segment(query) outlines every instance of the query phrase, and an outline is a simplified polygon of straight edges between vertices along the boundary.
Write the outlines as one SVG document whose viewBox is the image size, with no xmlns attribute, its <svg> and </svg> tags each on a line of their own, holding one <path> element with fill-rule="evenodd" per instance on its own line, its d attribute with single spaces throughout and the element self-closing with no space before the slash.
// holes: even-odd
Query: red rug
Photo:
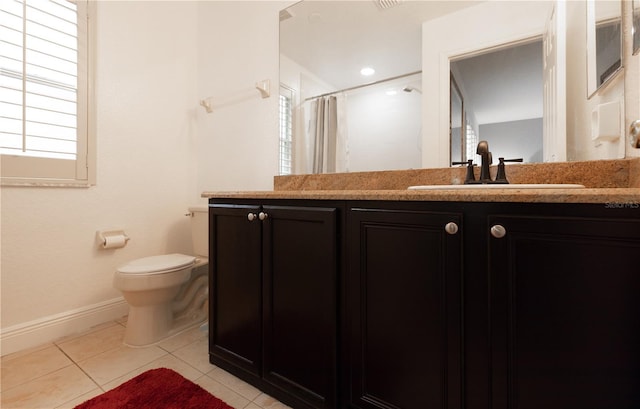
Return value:
<svg viewBox="0 0 640 409">
<path fill-rule="evenodd" d="M 161 368 L 147 371 L 111 390 L 78 405 L 75 409 L 234 409 L 199 386 L 186 379 L 172 369 Z"/>
</svg>

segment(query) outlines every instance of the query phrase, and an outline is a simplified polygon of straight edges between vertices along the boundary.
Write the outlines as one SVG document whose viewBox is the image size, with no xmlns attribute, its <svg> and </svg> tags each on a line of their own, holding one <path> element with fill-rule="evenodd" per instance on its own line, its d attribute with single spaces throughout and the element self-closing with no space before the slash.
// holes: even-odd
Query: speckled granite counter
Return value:
<svg viewBox="0 0 640 409">
<path fill-rule="evenodd" d="M 322 190 L 290 191 L 265 191 L 205 192 L 201 195 L 206 198 L 259 199 L 296 199 L 319 200 L 373 200 L 396 201 L 429 201 L 486 202 L 575 203 L 600 203 L 611 206 L 640 208 L 640 188 L 596 188 L 574 189 L 501 189 L 484 190 L 480 189 L 423 191 L 395 190 Z"/>
<path fill-rule="evenodd" d="M 202 198 L 260 199 L 352 200 L 418 201 L 497 202 L 566 203 L 600 203 L 614 207 L 628 207 L 640 209 L 640 158 L 616 160 L 514 165 L 507 166 L 507 176 L 512 183 L 574 183 L 586 185 L 586 189 L 482 189 L 414 191 L 405 190 L 408 186 L 431 184 L 461 184 L 465 174 L 465 168 L 450 168 L 312 175 L 275 176 L 273 191 L 203 192 Z"/>
<path fill-rule="evenodd" d="M 274 190 L 401 190 L 414 185 L 443 185 L 464 183 L 467 168 L 463 167 L 435 168 L 389 171 L 361 172 L 326 174 L 280 176 L 274 177 Z M 640 188 L 640 158 L 630 159 L 571 162 L 518 164 L 506 165 L 506 174 L 510 183 L 524 184 L 526 183 L 581 184 L 589 188 Z M 475 175 L 478 180 L 480 171 L 479 166 L 475 166 Z M 491 166 L 491 175 L 496 176 L 496 166 Z"/>
</svg>

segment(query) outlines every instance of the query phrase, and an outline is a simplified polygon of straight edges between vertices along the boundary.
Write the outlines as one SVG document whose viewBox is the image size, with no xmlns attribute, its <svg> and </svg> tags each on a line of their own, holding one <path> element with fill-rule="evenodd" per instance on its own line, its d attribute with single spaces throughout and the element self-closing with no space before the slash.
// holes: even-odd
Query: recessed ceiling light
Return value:
<svg viewBox="0 0 640 409">
<path fill-rule="evenodd" d="M 375 72 L 375 70 L 373 68 L 369 67 L 365 67 L 361 69 L 360 73 L 364 76 L 370 76 L 374 74 Z"/>
<path fill-rule="evenodd" d="M 398 91 L 394 89 L 390 89 L 386 91 L 386 95 L 390 96 L 397 95 Z"/>
</svg>

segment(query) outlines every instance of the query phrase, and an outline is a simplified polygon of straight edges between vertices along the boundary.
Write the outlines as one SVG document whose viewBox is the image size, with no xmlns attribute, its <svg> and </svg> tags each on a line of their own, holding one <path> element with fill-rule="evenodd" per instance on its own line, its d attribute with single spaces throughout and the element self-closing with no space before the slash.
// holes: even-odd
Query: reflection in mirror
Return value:
<svg viewBox="0 0 640 409">
<path fill-rule="evenodd" d="M 421 150 L 421 78 L 419 72 L 393 79 L 307 97 L 298 110 L 298 115 L 304 125 L 298 128 L 296 135 L 296 147 L 295 174 L 347 172 L 415 168 L 420 168 Z M 303 76 L 301 85 L 302 89 L 308 88 L 313 80 Z"/>
<path fill-rule="evenodd" d="M 460 92 L 453 76 L 451 76 L 450 85 L 450 125 L 451 145 L 450 149 L 451 155 L 450 162 L 463 162 L 468 159 L 466 157 L 466 151 L 462 148 L 465 144 L 465 134 L 463 125 L 464 121 L 464 105 Z"/>
<path fill-rule="evenodd" d="M 362 118 L 347 126 L 345 171 L 399 169 L 446 166 L 451 158 L 449 130 L 449 59 L 460 55 L 545 34 L 551 39 L 562 39 L 556 46 L 545 47 L 555 59 L 555 64 L 548 64 L 557 75 L 548 83 L 557 85 L 544 113 L 545 125 L 545 161 L 584 160 L 613 156 L 608 152 L 596 152 L 584 138 L 591 133 L 586 121 L 599 98 L 587 100 L 585 37 L 586 0 L 573 2 L 555 1 L 370 1 L 304 1 L 296 3 L 280 13 L 280 82 L 294 90 L 293 123 L 292 174 L 312 173 L 312 143 L 307 134 L 311 119 L 311 105 L 314 97 L 329 93 L 349 104 L 353 101 L 370 99 L 367 109 L 347 107 L 344 115 L 350 124 L 355 113 L 364 113 Z M 600 96 L 610 100 L 619 95 L 623 98 L 624 84 L 614 81 Z M 368 96 L 377 87 L 396 95 L 386 96 L 387 102 Z M 371 77 L 362 78 L 358 72 L 366 63 L 377 70 Z M 415 78 L 399 79 L 397 83 L 377 81 L 421 71 Z M 410 82 L 424 93 L 402 91 Z M 466 108 L 468 101 L 464 87 L 458 82 Z M 566 112 L 577 113 L 566 127 Z M 474 125 L 465 120 L 467 138 Z M 387 138 L 379 140 L 370 135 L 373 130 Z M 410 154 L 402 159 L 400 150 Z M 519 152 L 512 157 L 522 157 L 526 155 Z M 391 116 L 404 111 L 404 116 Z M 640 0 L 633 0 L 635 9 Z"/>
<path fill-rule="evenodd" d="M 633 35 L 633 54 L 637 54 L 640 50 L 640 0 L 633 0 L 633 25 L 632 29 Z"/>
<path fill-rule="evenodd" d="M 484 53 L 457 57 L 451 61 L 451 70 L 462 95 L 464 103 L 464 117 L 469 130 L 474 132 L 476 140 L 487 140 L 493 152 L 499 152 L 499 156 L 510 158 L 523 157 L 526 162 L 542 162 L 543 126 L 543 51 L 541 38 L 537 37 L 529 40 L 497 48 Z M 476 159 L 475 146 L 469 141 L 467 148 L 471 155 L 466 159 Z M 452 149 L 455 144 L 452 137 Z"/>
<path fill-rule="evenodd" d="M 322 151 L 335 151 L 338 156 L 335 169 L 324 167 L 322 171 L 344 172 L 422 168 L 422 93 L 422 78 L 420 73 L 422 64 L 422 26 L 423 22 L 478 3 L 474 1 L 301 1 L 280 12 L 280 82 L 296 91 L 298 104 L 293 109 L 294 134 L 292 156 L 293 174 L 314 173 L 314 158 L 318 158 L 319 138 L 311 134 L 311 123 L 320 124 L 313 106 L 318 96 L 337 96 L 337 128 L 342 136 L 328 139 L 342 142 L 345 149 L 324 147 Z M 376 73 L 364 78 L 359 72 L 364 65 L 374 68 Z"/>
<path fill-rule="evenodd" d="M 294 90 L 284 85 L 280 85 L 279 100 L 279 175 L 288 175 L 292 174 L 293 125 L 293 109 L 295 94 Z"/>
<path fill-rule="evenodd" d="M 621 1 L 589 0 L 587 4 L 587 55 L 588 59 L 587 70 L 588 92 L 590 96 L 618 73 L 622 66 L 621 7 Z"/>
</svg>

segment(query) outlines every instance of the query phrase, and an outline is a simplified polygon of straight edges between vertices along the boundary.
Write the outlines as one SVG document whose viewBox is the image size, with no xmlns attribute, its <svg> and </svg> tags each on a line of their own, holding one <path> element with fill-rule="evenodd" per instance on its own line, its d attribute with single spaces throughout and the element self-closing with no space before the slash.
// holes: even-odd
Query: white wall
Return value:
<svg viewBox="0 0 640 409">
<path fill-rule="evenodd" d="M 592 111 L 600 104 L 611 102 L 616 102 L 620 103 L 621 123 L 624 112 L 624 75 L 619 75 L 595 95 L 587 99 L 587 57 L 585 45 L 586 37 L 586 2 L 567 2 L 567 106 L 567 161 L 623 158 L 625 154 L 625 144 L 623 136 L 619 141 L 613 142 L 594 143 L 591 139 Z M 625 132 L 622 125 L 621 135 Z"/>
<path fill-rule="evenodd" d="M 278 12 L 293 2 L 128 1 L 124 2 L 99 1 L 97 7 L 97 185 L 87 189 L 2 187 L 2 294 L 2 354 L 74 333 L 126 313 L 126 304 L 112 285 L 113 273 L 118 265 L 135 258 L 171 252 L 191 252 L 189 219 L 183 216 L 189 205 L 207 203 L 199 196 L 204 190 L 271 189 L 277 168 L 278 131 Z M 96 250 L 95 230 L 123 228 L 132 239 L 125 248 L 112 251 Z M 262 99 L 253 84 L 264 79 L 270 80 L 272 97 Z M 199 99 L 213 97 L 214 113 L 208 114 L 198 104 Z"/>
<path fill-rule="evenodd" d="M 346 98 L 348 118 L 348 156 L 347 163 L 349 172 L 421 168 L 421 94 L 416 91 L 409 93 L 402 91 L 403 87 L 409 84 L 420 87 L 420 78 L 411 77 L 366 87 L 349 92 Z M 391 90 L 396 91 L 395 95 L 387 95 L 386 92 Z"/>
<path fill-rule="evenodd" d="M 529 119 L 496 123 L 485 124 L 479 125 L 479 139 L 487 141 L 493 153 L 494 151 L 493 163 L 498 165 L 498 156 L 507 159 L 523 158 L 525 163 L 538 162 L 542 162 L 542 142 L 540 137 L 543 131 L 543 118 Z"/>
<path fill-rule="evenodd" d="M 269 190 L 273 188 L 273 177 L 278 172 L 278 48 L 279 10 L 291 5 L 292 1 L 215 1 L 199 3 L 198 20 L 198 98 L 213 97 L 214 112 L 206 115 L 202 109 L 198 111 L 199 148 L 197 157 L 198 171 L 198 191 L 215 190 Z M 271 98 L 262 99 L 254 87 L 255 83 L 268 78 L 271 83 Z"/>
<path fill-rule="evenodd" d="M 59 336 L 82 330 L 81 325 L 94 325 L 114 314 L 126 311 L 119 294 L 112 286 L 113 273 L 118 265 L 130 259 L 162 253 L 191 251 L 189 219 L 183 216 L 194 197 L 196 170 L 194 159 L 197 146 L 195 121 L 197 74 L 197 26 L 198 4 L 194 2 L 128 2 L 100 2 L 97 6 L 97 78 L 96 82 L 97 114 L 97 186 L 89 188 L 2 188 L 2 237 L 1 306 L 3 354 Z M 95 230 L 123 228 L 132 239 L 124 249 L 106 251 L 96 249 Z M 62 322 L 51 327 L 53 321 Z"/>
</svg>

